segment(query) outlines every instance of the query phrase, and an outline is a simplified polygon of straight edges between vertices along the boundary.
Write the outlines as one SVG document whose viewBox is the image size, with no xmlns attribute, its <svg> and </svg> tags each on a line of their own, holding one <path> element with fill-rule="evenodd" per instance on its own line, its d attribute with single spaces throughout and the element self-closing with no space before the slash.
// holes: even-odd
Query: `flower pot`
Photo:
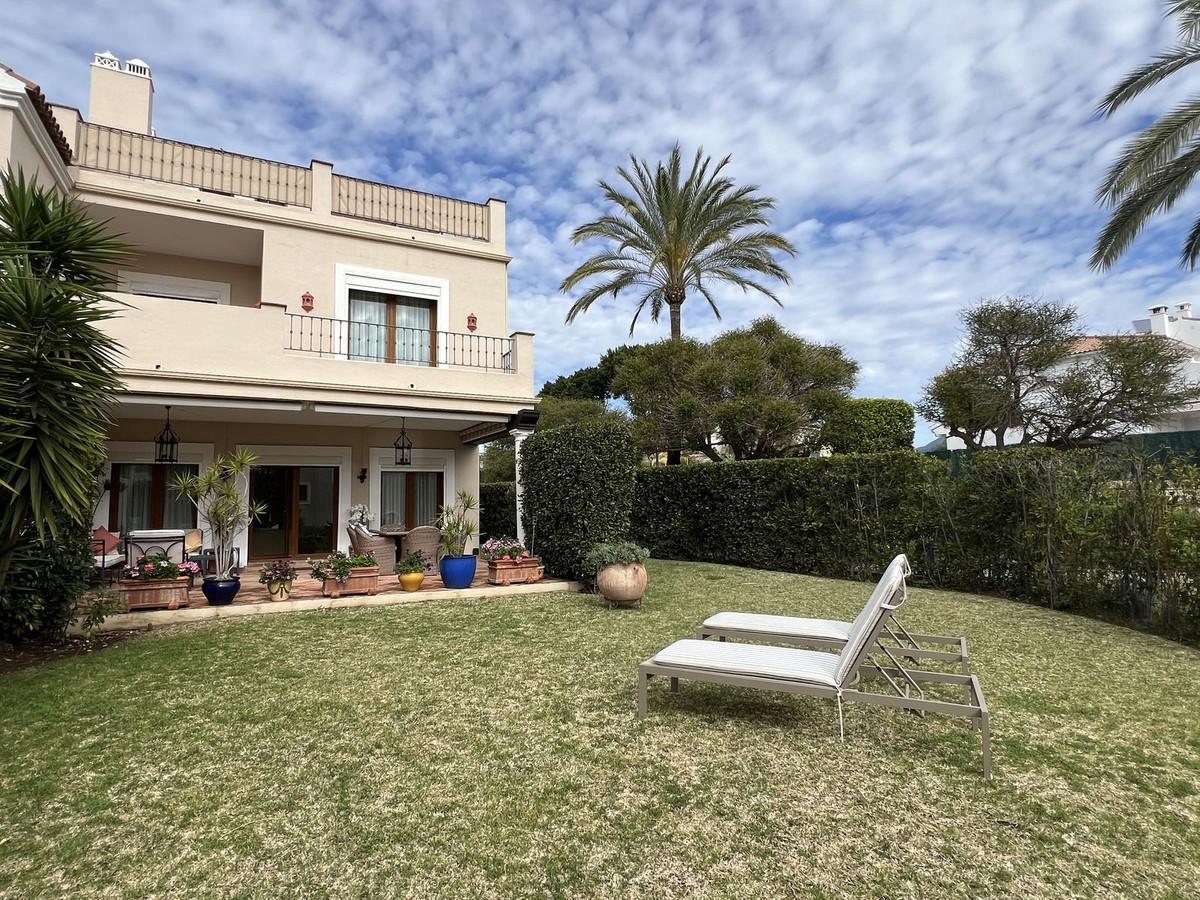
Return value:
<svg viewBox="0 0 1200 900">
<path fill-rule="evenodd" d="M 515 583 L 535 583 L 544 576 L 544 568 L 537 557 L 526 557 L 522 559 L 501 558 L 488 561 L 488 583 L 495 585 L 507 585 Z"/>
<path fill-rule="evenodd" d="M 275 581 L 267 583 L 269 593 L 273 601 L 280 601 L 289 599 L 294 583 L 292 579 L 285 581 Z"/>
<path fill-rule="evenodd" d="M 217 606 L 230 605 L 240 589 L 240 578 L 234 577 L 223 579 L 215 577 L 206 577 L 202 584 L 202 591 L 210 605 Z"/>
<path fill-rule="evenodd" d="M 334 579 L 328 577 L 323 584 L 323 596 L 337 598 L 343 595 L 358 594 L 374 595 L 378 592 L 379 566 L 352 567 L 346 581 L 340 583 Z"/>
<path fill-rule="evenodd" d="M 439 570 L 444 587 L 451 589 L 460 589 L 469 587 L 475 577 L 477 562 L 477 557 L 473 555 L 466 555 L 462 556 L 443 556 L 439 563 Z"/>
<path fill-rule="evenodd" d="M 404 591 L 409 592 L 415 592 L 419 590 L 423 583 L 425 576 L 423 572 L 417 572 L 415 573 L 403 573 L 398 576 L 401 585 Z"/>
<path fill-rule="evenodd" d="M 122 579 L 118 588 L 124 603 L 125 612 L 141 609 L 175 609 L 188 606 L 188 579 L 185 575 L 176 578 L 158 579 Z"/>
<path fill-rule="evenodd" d="M 596 575 L 596 584 L 599 591 L 610 604 L 620 604 L 641 601 L 645 593 L 648 575 L 641 561 L 629 564 L 614 564 L 601 569 Z"/>
</svg>

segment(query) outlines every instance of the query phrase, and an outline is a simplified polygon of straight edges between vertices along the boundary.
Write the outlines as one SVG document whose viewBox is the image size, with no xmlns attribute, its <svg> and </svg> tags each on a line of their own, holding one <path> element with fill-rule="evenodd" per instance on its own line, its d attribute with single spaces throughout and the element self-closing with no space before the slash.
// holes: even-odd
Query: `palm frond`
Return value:
<svg viewBox="0 0 1200 900">
<path fill-rule="evenodd" d="M 1098 192 L 1098 201 L 1114 206 L 1123 195 L 1149 178 L 1200 132 L 1200 96 L 1185 102 L 1161 117 L 1126 145 L 1118 159 L 1110 168 Z"/>
<path fill-rule="evenodd" d="M 1152 61 L 1134 70 L 1108 92 L 1097 108 L 1098 115 L 1110 116 L 1123 105 L 1177 72 L 1200 59 L 1200 43 L 1186 42 L 1157 55 Z"/>
</svg>

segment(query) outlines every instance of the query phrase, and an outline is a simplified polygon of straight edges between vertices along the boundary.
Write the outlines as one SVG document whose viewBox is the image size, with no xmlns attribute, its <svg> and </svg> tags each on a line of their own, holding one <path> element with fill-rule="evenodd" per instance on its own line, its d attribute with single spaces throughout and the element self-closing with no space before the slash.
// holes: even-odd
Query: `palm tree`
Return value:
<svg viewBox="0 0 1200 900">
<path fill-rule="evenodd" d="M 125 245 L 108 233 L 105 224 L 89 219 L 82 205 L 16 172 L 0 173 L 0 587 L 17 550 L 31 534 L 41 541 L 57 536 L 60 520 L 84 526 L 89 523 L 99 467 L 104 461 L 106 432 L 119 382 L 116 372 L 116 343 L 96 326 L 113 313 L 100 291 L 111 286 L 112 272 L 125 255 Z"/>
<path fill-rule="evenodd" d="M 1089 263 L 1093 269 L 1108 270 L 1127 249 L 1153 214 L 1170 211 L 1200 170 L 1200 97 L 1193 97 L 1157 119 L 1126 146 L 1103 180 L 1097 199 L 1113 209 L 1097 241 Z M 1200 0 L 1169 0 L 1165 4 L 1165 15 L 1178 15 L 1178 43 L 1131 72 L 1108 93 L 1097 109 L 1101 115 L 1109 116 L 1136 97 L 1192 63 L 1200 61 Z M 1200 217 L 1194 223 L 1181 251 L 1180 265 L 1194 269 L 1200 257 Z"/>
<path fill-rule="evenodd" d="M 789 284 L 790 276 L 772 255 L 777 252 L 795 255 L 793 244 L 769 229 L 768 211 L 774 208 L 774 199 L 759 195 L 756 185 L 737 187 L 731 178 L 721 174 L 730 161 L 728 155 L 716 165 L 698 149 L 689 173 L 683 178 L 680 147 L 676 145 L 667 161 L 652 168 L 647 162 L 631 156 L 632 170 L 617 169 L 625 185 L 615 186 L 605 181 L 598 183 L 606 198 L 618 210 L 577 228 L 571 237 L 575 245 L 594 238 L 607 240 L 612 247 L 591 257 L 564 279 L 559 289 L 566 294 L 588 279 L 599 278 L 572 304 L 565 321 L 571 322 L 600 298 L 630 289 L 641 292 L 629 332 L 648 305 L 652 319 L 657 322 L 664 305 L 669 309 L 672 339 L 681 339 L 681 309 L 690 289 L 704 297 L 719 320 L 720 313 L 711 291 L 713 283 L 724 282 L 760 292 L 780 304 L 773 291 L 746 274 L 764 275 Z"/>
</svg>

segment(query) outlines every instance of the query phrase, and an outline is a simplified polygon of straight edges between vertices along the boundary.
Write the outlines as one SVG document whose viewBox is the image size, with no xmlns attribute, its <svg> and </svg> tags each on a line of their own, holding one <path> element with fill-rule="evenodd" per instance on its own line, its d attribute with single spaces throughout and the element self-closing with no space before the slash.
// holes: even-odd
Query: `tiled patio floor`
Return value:
<svg viewBox="0 0 1200 900">
<path fill-rule="evenodd" d="M 449 599 L 464 599 L 564 591 L 572 592 L 582 590 L 582 585 L 576 582 L 545 578 L 535 583 L 504 586 L 487 584 L 486 573 L 477 575 L 469 589 L 447 589 L 438 576 L 427 576 L 419 592 L 404 592 L 395 575 L 380 577 L 379 593 L 372 595 L 349 595 L 338 598 L 327 598 L 322 595 L 322 585 L 305 574 L 295 582 L 290 598 L 283 601 L 271 600 L 266 586 L 257 582 L 257 568 L 243 571 L 243 585 L 233 604 L 226 606 L 209 606 L 198 584 L 189 592 L 189 607 L 173 610 L 148 610 L 117 614 L 106 618 L 98 630 L 107 631 L 148 628 L 221 618 L 300 611 L 394 605 Z"/>
</svg>

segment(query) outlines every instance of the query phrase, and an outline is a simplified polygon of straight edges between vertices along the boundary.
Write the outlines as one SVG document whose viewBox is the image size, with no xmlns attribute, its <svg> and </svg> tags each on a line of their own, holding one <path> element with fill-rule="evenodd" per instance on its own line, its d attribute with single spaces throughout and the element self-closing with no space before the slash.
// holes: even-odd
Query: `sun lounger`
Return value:
<svg viewBox="0 0 1200 900">
<path fill-rule="evenodd" d="M 988 709 L 976 675 L 909 669 L 881 647 L 879 639 L 893 611 L 903 603 L 908 563 L 901 555 L 891 563 L 866 606 L 852 625 L 839 652 L 692 639 L 679 640 L 640 664 L 638 676 L 638 718 L 647 714 L 649 680 L 654 677 L 669 677 L 672 691 L 678 691 L 680 679 L 787 692 L 837 701 L 839 729 L 844 741 L 843 702 L 863 702 L 908 710 L 966 717 L 981 731 L 984 778 L 990 778 L 991 763 Z M 961 686 L 964 696 L 962 703 L 926 698 L 921 684 L 936 683 Z M 880 675 L 890 687 L 891 693 L 860 690 L 860 676 L 867 671 Z"/>
<path fill-rule="evenodd" d="M 761 643 L 786 644 L 823 649 L 840 649 L 845 643 L 855 623 L 835 620 L 735 612 L 721 612 L 707 618 L 696 632 L 700 640 L 715 637 L 722 641 L 730 639 Z M 970 673 L 969 660 L 965 637 L 917 634 L 908 632 L 894 614 L 888 618 L 880 637 L 880 645 L 898 657 L 914 661 L 933 660 L 957 664 L 965 675 Z M 899 555 L 892 561 L 892 566 L 903 565 L 905 577 L 910 573 L 906 557 Z M 871 604 L 869 599 L 860 617 Z"/>
</svg>

